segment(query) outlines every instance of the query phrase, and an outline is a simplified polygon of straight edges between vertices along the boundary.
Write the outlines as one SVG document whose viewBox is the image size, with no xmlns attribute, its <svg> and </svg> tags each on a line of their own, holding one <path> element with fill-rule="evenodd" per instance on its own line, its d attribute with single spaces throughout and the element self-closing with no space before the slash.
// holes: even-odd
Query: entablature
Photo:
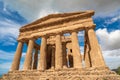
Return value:
<svg viewBox="0 0 120 80">
<path fill-rule="evenodd" d="M 86 28 L 91 28 L 95 27 L 95 23 L 94 25 L 92 18 L 92 15 L 94 15 L 94 11 L 90 10 L 89 11 L 81 12 L 82 13 L 78 12 L 73 14 L 74 13 L 69 14 L 71 13 L 65 13 L 67 14 L 66 17 L 64 13 L 62 16 L 62 14 L 56 15 L 58 14 L 52 14 L 45 17 L 35 22 L 34 21 L 32 25 L 32 23 L 25 26 L 20 29 L 20 34 L 18 38 L 18 40 L 22 40 L 22 39 L 24 40 L 32 38 L 38 38 L 44 36 L 53 36 L 60 33 L 60 34 L 69 33 L 73 31 L 77 31 L 84 30 Z M 53 19 L 52 17 L 53 15 Z"/>
</svg>

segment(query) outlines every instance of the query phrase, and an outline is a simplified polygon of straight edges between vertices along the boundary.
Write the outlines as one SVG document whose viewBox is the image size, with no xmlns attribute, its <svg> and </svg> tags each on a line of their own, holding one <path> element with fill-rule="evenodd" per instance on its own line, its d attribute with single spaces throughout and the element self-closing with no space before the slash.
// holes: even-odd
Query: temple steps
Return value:
<svg viewBox="0 0 120 80">
<path fill-rule="evenodd" d="M 65 70 L 53 70 L 39 71 L 35 70 L 25 71 L 19 71 L 9 72 L 9 73 L 4 75 L 1 80 L 120 80 L 120 76 L 115 73 L 115 72 L 108 70 L 76 70 L 78 69 L 72 70 L 67 69 Z"/>
</svg>

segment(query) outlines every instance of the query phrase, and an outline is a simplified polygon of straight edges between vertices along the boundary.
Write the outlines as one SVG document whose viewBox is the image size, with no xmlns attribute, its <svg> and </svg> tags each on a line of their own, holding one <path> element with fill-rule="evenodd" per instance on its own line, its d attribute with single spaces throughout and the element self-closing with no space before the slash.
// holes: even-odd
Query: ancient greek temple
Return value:
<svg viewBox="0 0 120 80">
<path fill-rule="evenodd" d="M 92 10 L 86 10 L 88 11 L 79 12 L 63 13 L 55 14 L 51 14 L 31 23 L 20 28 L 20 33 L 18 39 L 18 44 L 15 55 L 14 56 L 13 62 L 10 69 L 9 75 L 13 74 L 20 77 L 19 78 L 17 77 L 13 79 L 13 75 L 11 79 L 11 80 L 97 80 L 97 78 L 103 78 L 111 80 L 113 80 L 110 76 L 114 74 L 115 76 L 117 75 L 113 72 L 109 70 L 104 61 L 100 47 L 94 30 L 96 25 L 94 23 L 92 17 L 94 15 L 94 11 Z M 78 32 L 81 32 L 79 31 L 84 31 L 84 55 L 81 54 L 81 50 L 78 39 Z M 24 68 L 20 69 L 20 61 L 24 44 L 27 44 L 27 49 L 24 62 L 23 67 Z M 41 43 L 39 44 L 35 41 L 39 39 L 40 39 Z M 64 34 L 68 34 L 66 33 L 70 34 L 69 36 L 65 36 Z M 114 77 L 115 79 L 114 80 L 120 80 L 120 79 Z M 93 74 L 98 76 L 94 77 L 90 77 L 93 76 Z M 101 77 L 98 75 L 101 75 L 105 77 Z M 84 76 L 82 78 L 81 74 L 82 75 Z M 83 64 L 84 61 L 84 66 Z M 87 74 L 90 73 L 89 75 Z M 21 76 L 18 75 L 23 75 Z"/>
</svg>

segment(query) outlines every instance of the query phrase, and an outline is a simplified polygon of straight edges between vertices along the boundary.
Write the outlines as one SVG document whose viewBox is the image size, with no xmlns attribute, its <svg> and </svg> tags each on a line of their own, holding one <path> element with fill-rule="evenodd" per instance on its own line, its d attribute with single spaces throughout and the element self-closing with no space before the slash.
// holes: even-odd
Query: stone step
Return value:
<svg viewBox="0 0 120 80">
<path fill-rule="evenodd" d="M 13 73 L 9 73 L 9 75 L 16 75 L 14 74 L 22 75 L 20 74 L 25 75 L 23 74 L 34 75 L 32 74 L 36 75 L 40 74 L 38 75 L 46 75 L 59 74 L 59 75 L 62 74 L 72 75 L 76 74 L 83 75 L 87 75 L 91 74 L 92 75 L 97 75 L 95 74 L 99 75 L 103 75 L 104 74 L 105 75 L 110 74 L 108 75 L 113 74 L 115 74 L 115 72 L 111 71 L 103 71 L 105 72 L 101 71 L 97 71 L 96 72 L 94 71 L 93 71 L 89 72 L 91 71 L 86 72 L 72 71 L 71 72 L 67 71 L 68 72 L 62 71 L 58 71 L 60 72 L 40 72 L 36 73 L 32 72 L 25 72 Z M 8 74 L 7 73 L 7 75 L 8 75 Z"/>
<path fill-rule="evenodd" d="M 33 77 L 35 76 L 30 77 L 18 78 L 20 77 L 12 78 L 13 79 L 7 78 L 2 79 L 4 80 L 53 80 L 51 79 L 56 80 L 120 80 L 120 77 L 118 76 L 111 76 L 107 75 L 103 76 L 104 75 L 100 76 L 96 75 L 92 76 L 94 75 L 87 76 L 83 75 L 79 76 L 75 75 L 77 76 L 68 76 L 64 77 L 66 76 L 59 77 L 61 76 L 51 77 L 46 77 L 48 78 L 44 77 Z"/>
<path fill-rule="evenodd" d="M 3 75 L 3 79 L 1 80 L 120 80 L 120 76 L 118 76 L 115 72 L 108 70 L 90 70 L 92 71 L 88 70 L 89 71 L 85 70 L 86 71 L 82 70 L 81 71 L 79 70 L 56 70 L 40 71 L 34 71 L 30 70 L 32 71 L 18 71 L 10 72 L 7 74 Z"/>
</svg>

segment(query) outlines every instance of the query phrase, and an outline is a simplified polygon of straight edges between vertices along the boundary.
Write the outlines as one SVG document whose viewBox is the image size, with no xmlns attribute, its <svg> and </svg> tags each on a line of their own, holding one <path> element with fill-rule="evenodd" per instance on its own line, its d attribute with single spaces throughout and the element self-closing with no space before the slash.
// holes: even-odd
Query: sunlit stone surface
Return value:
<svg viewBox="0 0 120 80">
<path fill-rule="evenodd" d="M 12 65 L 8 74 L 3 75 L 2 79 L 0 80 L 120 80 L 120 77 L 114 72 L 109 70 L 104 61 L 100 48 L 94 29 L 95 29 L 95 24 L 93 23 L 92 16 L 94 15 L 94 11 L 92 10 L 87 10 L 89 11 L 77 12 L 69 13 L 51 14 L 36 21 L 20 28 L 20 33 L 18 39 L 18 44 Z M 80 31 L 85 31 L 84 41 L 84 55 L 81 54 L 79 45 L 78 40 L 78 32 Z M 23 44 L 27 44 L 28 45 L 25 59 L 22 70 L 19 69 L 21 55 L 22 53 Z M 37 38 L 41 38 L 41 44 L 36 43 Z M 63 35 L 67 33 L 71 34 L 69 35 L 71 36 L 65 36 Z M 85 62 L 84 67 L 83 65 L 83 61 Z"/>
</svg>

